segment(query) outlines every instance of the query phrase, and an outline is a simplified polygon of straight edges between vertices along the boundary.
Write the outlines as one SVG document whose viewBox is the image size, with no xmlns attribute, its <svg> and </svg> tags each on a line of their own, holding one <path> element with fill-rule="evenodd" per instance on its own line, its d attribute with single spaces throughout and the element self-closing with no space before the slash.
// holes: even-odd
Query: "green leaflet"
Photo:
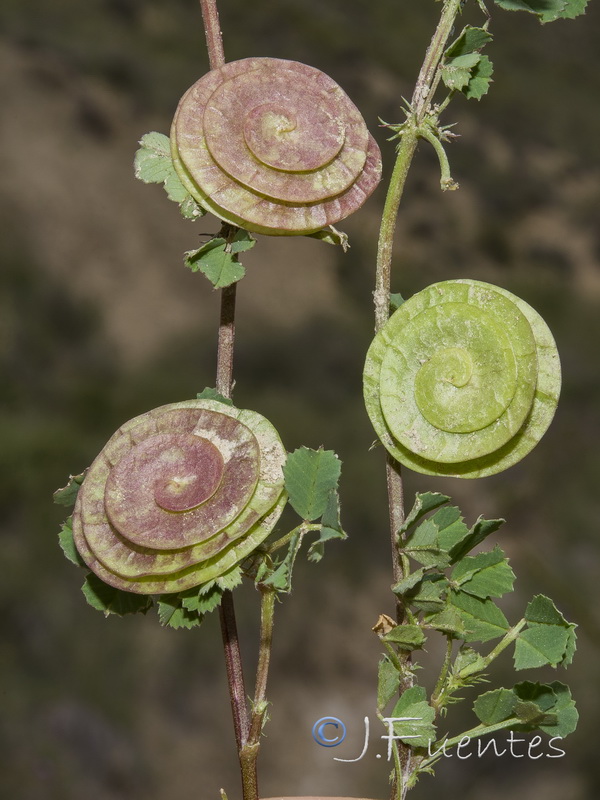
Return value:
<svg viewBox="0 0 600 800">
<path fill-rule="evenodd" d="M 83 593 L 88 603 L 95 609 L 103 612 L 106 617 L 111 614 L 122 616 L 132 613 L 146 613 L 152 605 L 152 600 L 149 596 L 132 594 L 109 586 L 91 572 L 82 587 Z"/>
<path fill-rule="evenodd" d="M 509 630 L 510 626 L 503 613 L 494 602 L 488 599 L 484 600 L 469 595 L 463 592 L 451 592 L 449 598 L 450 604 L 459 614 L 468 633 L 463 639 L 467 642 L 479 641 L 484 642 L 502 636 Z"/>
<path fill-rule="evenodd" d="M 445 55 L 448 58 L 455 58 L 469 54 L 477 53 L 494 38 L 488 31 L 483 28 L 470 26 L 468 25 L 463 30 L 460 35 L 446 50 Z"/>
<path fill-rule="evenodd" d="M 77 551 L 74 540 L 72 526 L 72 519 L 70 516 L 63 524 L 59 533 L 59 543 L 66 558 L 74 564 L 78 566 L 85 566 L 85 563 Z"/>
<path fill-rule="evenodd" d="M 400 307 L 403 303 L 404 299 L 401 293 L 390 293 L 390 313 L 392 313 Z"/>
<path fill-rule="evenodd" d="M 394 695 L 398 692 L 400 677 L 396 668 L 386 656 L 379 662 L 378 671 L 377 710 L 381 714 Z"/>
<path fill-rule="evenodd" d="M 284 467 L 285 487 L 289 495 L 289 502 L 300 517 L 306 521 L 312 521 L 324 515 L 329 503 L 332 490 L 336 491 L 341 471 L 341 462 L 333 451 L 320 449 L 315 451 L 305 447 L 301 447 L 289 455 Z"/>
<path fill-rule="evenodd" d="M 77 475 L 70 475 L 69 480 L 66 486 L 55 491 L 53 497 L 54 503 L 69 507 L 74 505 L 81 485 L 86 475 L 86 470 L 82 473 Z"/>
<path fill-rule="evenodd" d="M 462 591 L 483 599 L 490 597 L 500 597 L 513 590 L 515 576 L 506 559 L 503 552 L 499 547 L 495 547 L 492 551 L 465 558 L 457 564 L 451 574 L 451 582 Z"/>
<path fill-rule="evenodd" d="M 433 721 L 435 717 L 435 711 L 427 702 L 425 688 L 418 686 L 414 686 L 403 693 L 397 702 L 390 716 L 392 718 L 408 717 L 413 719 L 399 721 L 393 723 L 394 734 L 411 747 L 427 747 L 431 741 L 436 741 L 436 731 Z"/>
<path fill-rule="evenodd" d="M 493 0 L 497 5 L 506 10 L 517 11 L 521 10 L 531 13 L 536 14 L 542 23 L 550 22 L 559 19 L 571 19 L 576 17 L 585 12 L 587 6 L 588 0 Z"/>
<path fill-rule="evenodd" d="M 196 395 L 196 399 L 202 399 L 215 400 L 223 403 L 226 405 L 233 406 L 233 402 L 231 399 L 227 398 L 222 395 L 214 388 L 206 387 L 204 390 Z"/>
<path fill-rule="evenodd" d="M 421 648 L 425 642 L 426 638 L 420 625 L 403 624 L 395 627 L 388 633 L 382 637 L 384 641 L 394 643 L 399 649 L 409 651 Z"/>
<path fill-rule="evenodd" d="M 466 86 L 462 91 L 468 99 L 481 99 L 488 91 L 491 83 L 491 79 L 494 69 L 492 62 L 487 55 L 481 55 L 478 62 L 471 71 L 469 80 Z"/>
<path fill-rule="evenodd" d="M 449 501 L 449 497 L 439 493 L 433 492 L 419 493 L 416 495 L 415 502 L 411 510 L 407 515 L 405 521 L 399 530 L 400 534 L 404 533 L 414 525 L 426 514 Z"/>
</svg>

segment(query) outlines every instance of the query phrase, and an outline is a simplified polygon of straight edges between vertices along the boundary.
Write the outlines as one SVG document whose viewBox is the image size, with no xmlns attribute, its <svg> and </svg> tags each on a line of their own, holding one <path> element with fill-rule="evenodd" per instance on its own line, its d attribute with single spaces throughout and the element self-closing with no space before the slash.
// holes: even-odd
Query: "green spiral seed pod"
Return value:
<svg viewBox="0 0 600 800">
<path fill-rule="evenodd" d="M 385 448 L 400 462 L 423 474 L 473 478 L 495 474 L 518 462 L 538 443 L 553 418 L 560 390 L 560 364 L 554 339 L 543 319 L 527 303 L 504 289 L 475 280 L 452 280 L 431 285 L 404 302 L 375 337 L 368 352 L 364 372 L 364 398 L 371 421 Z"/>
<path fill-rule="evenodd" d="M 171 130 L 172 158 L 180 179 L 194 199 L 222 220 L 255 232 L 276 235 L 305 234 L 315 232 L 348 216 L 359 208 L 376 187 L 381 177 L 381 161 L 379 149 L 357 108 L 333 80 L 315 68 L 297 62 L 271 58 L 249 58 L 227 64 L 206 74 L 191 87 L 180 101 Z"/>
<path fill-rule="evenodd" d="M 199 399 L 163 406 L 128 421 L 111 438 L 91 466 L 78 493 L 73 516 L 73 533 L 77 550 L 90 569 L 108 585 L 140 594 L 170 593 L 187 589 L 222 575 L 254 550 L 272 530 L 285 505 L 283 466 L 287 456 L 275 429 L 264 417 L 252 411 L 240 410 L 213 400 Z"/>
</svg>

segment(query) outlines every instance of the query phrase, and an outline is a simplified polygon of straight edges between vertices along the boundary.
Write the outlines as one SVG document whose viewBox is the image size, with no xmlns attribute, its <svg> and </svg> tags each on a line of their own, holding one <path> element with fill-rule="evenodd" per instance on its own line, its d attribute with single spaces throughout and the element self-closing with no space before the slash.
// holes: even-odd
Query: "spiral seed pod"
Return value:
<svg viewBox="0 0 600 800">
<path fill-rule="evenodd" d="M 369 417 L 384 446 L 398 461 L 424 474 L 472 478 L 495 474 L 518 462 L 535 446 L 550 425 L 557 404 L 561 381 L 560 364 L 554 339 L 543 319 L 527 303 L 504 289 L 473 280 L 455 280 L 433 284 L 409 299 L 396 311 L 374 339 L 367 356 L 364 374 L 364 396 Z"/>
<path fill-rule="evenodd" d="M 127 421 L 111 438 L 91 466 L 78 493 L 73 516 L 73 535 L 78 552 L 95 575 L 115 588 L 142 594 L 170 593 L 190 588 L 222 575 L 255 549 L 271 531 L 285 506 L 283 465 L 287 456 L 275 429 L 264 417 L 252 411 L 240 410 L 216 401 L 199 399 L 164 406 Z"/>
<path fill-rule="evenodd" d="M 249 58 L 229 63 L 208 73 L 193 85 L 180 101 L 172 126 L 171 139 L 173 162 L 181 180 L 194 199 L 221 219 L 254 232 L 276 235 L 305 234 L 315 232 L 348 216 L 360 207 L 379 182 L 381 174 L 380 152 L 359 111 L 340 87 L 328 76 L 314 68 L 298 62 L 269 58 Z"/>
</svg>

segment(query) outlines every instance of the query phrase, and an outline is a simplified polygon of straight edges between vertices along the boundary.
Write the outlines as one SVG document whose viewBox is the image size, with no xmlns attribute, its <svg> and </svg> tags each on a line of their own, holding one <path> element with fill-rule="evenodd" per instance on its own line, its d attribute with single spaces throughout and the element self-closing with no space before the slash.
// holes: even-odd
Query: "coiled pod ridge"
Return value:
<svg viewBox="0 0 600 800">
<path fill-rule="evenodd" d="M 214 400 L 198 399 L 163 406 L 130 420 L 113 435 L 91 466 L 77 495 L 72 524 L 75 544 L 84 562 L 104 582 L 116 588 L 141 594 L 161 594 L 181 591 L 221 576 L 253 551 L 272 530 L 285 505 L 283 470 L 286 454 L 277 432 L 265 418 L 253 411 L 241 410 Z"/>
<path fill-rule="evenodd" d="M 472 478 L 495 474 L 518 462 L 534 447 L 550 425 L 557 404 L 561 381 L 560 364 L 554 340 L 545 322 L 531 306 L 508 291 L 486 283 L 467 279 L 439 282 L 412 296 L 393 314 L 374 339 L 368 352 L 364 372 L 364 397 L 370 419 L 385 448 L 399 461 L 420 473 Z"/>
<path fill-rule="evenodd" d="M 193 198 L 222 220 L 255 232 L 276 235 L 308 234 L 338 222 L 358 209 L 375 188 L 381 178 L 381 161 L 379 149 L 356 106 L 333 80 L 319 70 L 298 62 L 272 58 L 248 58 L 228 63 L 206 74 L 189 89 L 179 103 L 171 130 L 172 158 L 180 179 Z"/>
</svg>

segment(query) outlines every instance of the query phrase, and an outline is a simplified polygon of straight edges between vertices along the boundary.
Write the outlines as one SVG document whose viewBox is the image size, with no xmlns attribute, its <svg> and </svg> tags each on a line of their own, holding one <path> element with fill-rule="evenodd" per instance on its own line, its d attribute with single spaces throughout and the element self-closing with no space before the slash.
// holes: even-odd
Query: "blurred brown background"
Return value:
<svg viewBox="0 0 600 800">
<path fill-rule="evenodd" d="M 161 629 L 155 616 L 107 620 L 87 606 L 79 591 L 81 576 L 62 556 L 55 537 L 63 512 L 51 504 L 51 492 L 85 467 L 121 422 L 158 405 L 191 397 L 213 382 L 218 296 L 203 277 L 184 269 L 180 255 L 219 227 L 213 219 L 185 223 L 159 187 L 146 187 L 133 179 L 132 160 L 138 138 L 151 129 L 167 132 L 177 99 L 207 68 L 199 6 L 194 0 L 5 0 L 0 10 L 0 304 L 0 509 L 2 529 L 0 731 L 0 795 L 18 800 L 210 800 L 222 785 L 237 800 L 239 792 L 217 619 L 192 632 Z M 509 519 L 498 536 L 518 576 L 518 594 L 505 605 L 513 620 L 533 593 L 547 592 L 579 627 L 580 648 L 570 672 L 523 672 L 518 680 L 559 679 L 570 683 L 581 710 L 580 730 L 564 743 L 564 759 L 450 758 L 414 791 L 415 800 L 437 794 L 467 800 L 496 800 L 513 791 L 534 800 L 595 800 L 600 788 L 596 741 L 600 696 L 597 681 L 600 638 L 598 439 L 600 308 L 600 52 L 597 48 L 600 10 L 593 0 L 586 18 L 542 27 L 530 16 L 493 10 L 495 84 L 481 103 L 457 99 L 445 117 L 461 135 L 450 151 L 459 193 L 440 194 L 435 154 L 422 144 L 411 174 L 399 225 L 394 290 L 407 295 L 439 279 L 472 277 L 497 283 L 522 296 L 541 312 L 556 335 L 564 369 L 563 398 L 552 428 L 532 455 L 506 473 L 476 482 L 407 476 L 407 493 L 430 489 L 446 492 L 462 505 L 469 521 L 481 514 Z M 333 544 L 321 565 L 299 564 L 292 596 L 278 610 L 271 688 L 272 713 L 261 755 L 262 793 L 387 795 L 387 770 L 373 708 L 379 645 L 370 629 L 380 612 L 392 612 L 381 451 L 368 451 L 374 436 L 362 407 L 360 374 L 373 326 L 371 300 L 377 226 L 384 196 L 382 189 L 345 226 L 353 247 L 347 255 L 312 240 L 261 239 L 245 260 L 249 273 L 239 287 L 236 401 L 270 417 L 290 450 L 302 444 L 334 448 L 344 460 L 342 495 L 349 542 Z M 387 178 L 394 153 L 377 120 L 400 121 L 401 96 L 408 98 L 440 8 L 431 0 L 253 0 L 220 0 L 227 59 L 266 55 L 307 61 L 338 80 L 361 109 L 382 147 Z M 243 589 L 237 603 L 249 671 L 256 656 L 257 596 Z M 310 732 L 314 720 L 330 714 L 346 721 L 349 740 L 336 750 L 317 747 Z M 360 763 L 339 764 L 332 757 L 356 758 L 362 746 L 364 715 L 372 717 L 372 746 Z M 508 653 L 493 672 L 497 685 L 514 683 Z M 447 721 L 453 733 L 463 729 L 455 713 Z M 462 726 L 473 723 L 467 702 Z"/>
</svg>

